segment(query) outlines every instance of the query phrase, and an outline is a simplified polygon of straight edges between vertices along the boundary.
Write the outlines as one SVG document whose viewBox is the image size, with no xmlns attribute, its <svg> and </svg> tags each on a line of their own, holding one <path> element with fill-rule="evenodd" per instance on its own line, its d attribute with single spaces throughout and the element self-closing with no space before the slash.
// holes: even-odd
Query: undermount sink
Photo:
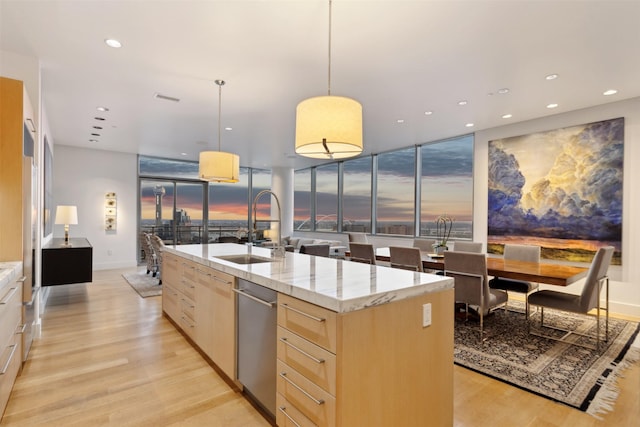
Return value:
<svg viewBox="0 0 640 427">
<path fill-rule="evenodd" d="M 242 254 L 238 255 L 231 255 L 219 256 L 215 257 L 223 260 L 239 264 L 252 264 L 261 263 L 272 262 L 273 260 L 269 258 L 259 257 L 254 255 L 248 254 Z"/>
</svg>

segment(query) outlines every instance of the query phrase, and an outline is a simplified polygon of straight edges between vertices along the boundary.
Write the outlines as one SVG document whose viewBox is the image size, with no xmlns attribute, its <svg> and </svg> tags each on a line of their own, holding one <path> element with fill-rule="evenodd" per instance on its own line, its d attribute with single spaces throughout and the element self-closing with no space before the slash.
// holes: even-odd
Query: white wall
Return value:
<svg viewBox="0 0 640 427">
<path fill-rule="evenodd" d="M 78 225 L 70 225 L 70 237 L 86 237 L 93 246 L 93 268 L 97 270 L 114 268 L 131 267 L 136 265 L 137 228 L 137 203 L 138 195 L 137 172 L 137 155 L 56 145 L 53 162 L 53 206 L 62 205 L 76 205 L 78 209 Z M 115 192 L 117 196 L 117 230 L 107 232 L 104 227 L 105 222 L 104 215 L 105 196 L 106 192 Z M 64 237 L 64 225 L 54 225 L 54 237 Z"/>
<path fill-rule="evenodd" d="M 609 273 L 611 278 L 610 297 L 612 312 L 640 316 L 640 265 L 637 261 L 640 257 L 640 199 L 637 186 L 640 181 L 640 170 L 637 166 L 640 161 L 640 97 L 628 100 L 612 103 L 590 108 L 555 115 L 544 118 L 476 132 L 475 137 L 474 172 L 474 240 L 486 242 L 487 231 L 488 187 L 488 142 L 496 139 L 567 127 L 621 117 L 625 118 L 624 143 L 625 147 L 624 160 L 623 220 L 622 266 L 610 266 Z M 580 292 L 581 282 L 567 289 L 571 292 Z"/>
</svg>

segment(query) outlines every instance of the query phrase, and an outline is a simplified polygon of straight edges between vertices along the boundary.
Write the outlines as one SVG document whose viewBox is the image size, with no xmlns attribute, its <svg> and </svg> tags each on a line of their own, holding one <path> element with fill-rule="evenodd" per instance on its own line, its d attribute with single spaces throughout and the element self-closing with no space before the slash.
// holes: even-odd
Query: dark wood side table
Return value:
<svg viewBox="0 0 640 427">
<path fill-rule="evenodd" d="M 70 238 L 71 247 L 62 247 L 63 238 L 53 238 L 49 243 L 42 248 L 42 286 L 47 286 L 91 282 L 92 280 L 92 246 L 86 238 Z"/>
</svg>

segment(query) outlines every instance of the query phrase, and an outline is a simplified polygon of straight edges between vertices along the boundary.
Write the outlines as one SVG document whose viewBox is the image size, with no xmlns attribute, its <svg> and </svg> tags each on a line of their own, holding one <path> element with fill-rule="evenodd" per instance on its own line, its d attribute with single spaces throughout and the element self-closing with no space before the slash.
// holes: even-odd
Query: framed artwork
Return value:
<svg viewBox="0 0 640 427">
<path fill-rule="evenodd" d="M 616 248 L 612 264 L 621 264 L 623 164 L 624 154 L 624 117 L 538 133 L 489 141 L 488 206 L 488 253 L 502 253 L 504 243 L 541 245 L 542 258 L 580 262 L 590 262 L 599 247 L 611 245 Z"/>
</svg>

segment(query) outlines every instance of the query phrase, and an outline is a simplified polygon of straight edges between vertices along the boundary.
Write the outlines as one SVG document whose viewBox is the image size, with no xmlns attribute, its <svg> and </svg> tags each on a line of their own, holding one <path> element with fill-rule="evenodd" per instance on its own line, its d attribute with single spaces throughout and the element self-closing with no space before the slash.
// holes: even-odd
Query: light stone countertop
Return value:
<svg viewBox="0 0 640 427">
<path fill-rule="evenodd" d="M 0 289 L 4 288 L 5 285 L 16 280 L 21 272 L 22 268 L 22 261 L 17 261 L 15 262 L 0 262 Z"/>
<path fill-rule="evenodd" d="M 249 264 L 240 264 L 216 258 L 220 256 L 251 254 L 258 257 L 271 258 L 271 249 L 237 244 L 222 244 L 166 246 L 166 251 L 235 276 L 337 312 L 349 312 L 393 301 L 453 288 L 453 278 L 380 266 L 376 266 L 337 259 L 287 252 L 284 258 L 272 258 L 272 262 Z"/>
</svg>

